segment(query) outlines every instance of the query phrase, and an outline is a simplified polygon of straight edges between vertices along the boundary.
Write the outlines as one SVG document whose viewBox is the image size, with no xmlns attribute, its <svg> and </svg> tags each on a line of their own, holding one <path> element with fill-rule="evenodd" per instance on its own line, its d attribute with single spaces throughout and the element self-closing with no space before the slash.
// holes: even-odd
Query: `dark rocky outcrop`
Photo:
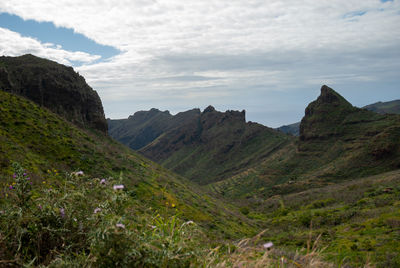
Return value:
<svg viewBox="0 0 400 268">
<path fill-rule="evenodd" d="M 43 59 L 29 54 L 18 57 L 0 57 L 0 89 L 9 92 L 23 96 L 48 109 L 60 115 L 69 121 L 83 128 L 95 129 L 107 134 L 107 123 L 104 114 L 102 103 L 97 93 L 86 83 L 84 78 L 74 71 L 72 67 L 68 67 L 49 60 Z"/>
<path fill-rule="evenodd" d="M 351 113 L 357 110 L 357 108 L 353 107 L 349 102 L 331 88 L 325 85 L 321 86 L 321 93 L 317 100 L 311 102 L 305 110 L 305 115 L 301 121 L 300 126 L 300 140 L 303 141 L 314 139 L 325 139 L 334 136 L 340 135 L 341 130 L 340 125 L 349 113 Z"/>
</svg>

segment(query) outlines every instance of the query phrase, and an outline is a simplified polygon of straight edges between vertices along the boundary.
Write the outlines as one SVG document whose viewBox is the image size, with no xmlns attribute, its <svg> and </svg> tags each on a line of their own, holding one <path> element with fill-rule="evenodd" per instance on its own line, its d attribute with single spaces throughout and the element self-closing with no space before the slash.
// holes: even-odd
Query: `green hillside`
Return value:
<svg viewBox="0 0 400 268">
<path fill-rule="evenodd" d="M 210 106 L 203 111 L 197 119 L 191 121 L 185 125 L 166 132 L 151 143 L 139 150 L 142 154 L 185 177 L 200 184 L 205 184 L 226 179 L 238 173 L 242 170 L 255 165 L 292 141 L 292 137 L 261 125 L 245 121 L 245 112 L 231 111 L 227 111 L 224 113 L 216 111 L 213 107 Z"/>
<path fill-rule="evenodd" d="M 237 237 L 245 233 L 250 234 L 255 231 L 244 218 L 242 223 L 241 216 L 234 213 L 234 209 L 221 203 L 198 190 L 187 180 L 168 171 L 100 133 L 83 131 L 65 120 L 46 109 L 38 106 L 32 102 L 16 95 L 0 91 L 0 133 L 1 145 L 0 150 L 1 182 L 5 184 L 10 183 L 13 172 L 12 163 L 17 162 L 30 172 L 33 183 L 40 183 L 45 181 L 49 170 L 56 170 L 70 172 L 81 170 L 89 176 L 100 178 L 122 178 L 122 182 L 127 186 L 131 195 L 142 202 L 143 206 L 151 207 L 157 210 L 169 208 L 174 204 L 173 210 L 177 209 L 183 218 L 194 221 L 206 228 L 215 228 L 214 236 Z"/>
<path fill-rule="evenodd" d="M 108 128 L 110 136 L 131 148 L 137 150 L 147 145 L 164 133 L 172 129 L 184 126 L 193 120 L 196 120 L 200 114 L 200 109 L 195 109 L 180 113 L 173 116 L 167 111 L 162 112 L 154 108 L 149 111 L 140 111 L 126 119 L 120 119 L 116 120 L 108 119 Z"/>
<path fill-rule="evenodd" d="M 332 89 L 325 86 L 321 90 L 321 94 L 316 101 L 312 102 L 307 108 L 300 127 L 300 136 L 298 141 L 290 144 L 271 156 L 264 159 L 262 163 L 243 172 L 225 181 L 210 185 L 210 188 L 231 198 L 248 198 L 254 195 L 260 197 L 267 197 L 277 194 L 285 194 L 322 186 L 347 180 L 351 180 L 400 168 L 400 115 L 382 115 L 354 107 Z"/>
</svg>

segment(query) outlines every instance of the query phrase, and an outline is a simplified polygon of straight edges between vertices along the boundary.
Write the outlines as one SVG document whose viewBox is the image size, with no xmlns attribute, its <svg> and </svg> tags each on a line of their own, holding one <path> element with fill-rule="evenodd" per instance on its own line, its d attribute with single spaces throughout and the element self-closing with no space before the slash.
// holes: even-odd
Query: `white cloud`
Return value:
<svg viewBox="0 0 400 268">
<path fill-rule="evenodd" d="M 42 43 L 35 39 L 27 37 L 23 37 L 19 34 L 3 28 L 0 28 L 0 55 L 17 56 L 30 53 L 35 55 L 53 60 L 66 65 L 72 65 L 71 61 L 74 61 L 86 63 L 90 63 L 100 58 L 100 56 L 96 55 L 91 55 L 87 53 L 83 52 L 73 52 L 67 51 L 62 49 L 60 45 L 56 45 L 49 43 Z"/>
<path fill-rule="evenodd" d="M 364 84 L 372 81 L 383 84 L 388 80 L 399 82 L 400 56 L 400 1 L 396 0 L 383 3 L 377 0 L 302 0 L 224 0 L 155 0 L 93 1 L 63 0 L 56 1 L 40 0 L 4 0 L 0 5 L 0 11 L 12 13 L 27 19 L 52 22 L 58 26 L 69 27 L 101 44 L 114 46 L 123 52 L 106 62 L 83 65 L 77 69 L 99 93 L 102 98 L 110 117 L 128 116 L 107 108 L 110 103 L 130 101 L 130 114 L 139 109 L 151 108 L 145 105 L 173 110 L 177 107 L 197 107 L 218 100 L 223 107 L 242 101 L 244 109 L 263 109 L 263 98 L 276 98 L 269 105 L 294 105 L 285 101 L 285 96 L 273 93 L 296 94 L 312 86 L 311 96 L 318 84 L 329 83 L 340 86 L 358 83 L 361 91 Z M 94 55 L 69 54 L 53 45 L 41 44 L 36 40 L 24 39 L 29 45 L 22 43 L 11 48 L 3 53 L 15 53 L 27 47 L 38 47 L 42 54 L 63 63 L 79 58 L 88 63 L 92 62 Z M 385 92 L 383 86 L 376 96 Z M 268 122 L 250 118 L 255 121 Z M 40 44 L 33 46 L 34 41 Z M 178 100 L 186 104 L 181 105 Z"/>
</svg>

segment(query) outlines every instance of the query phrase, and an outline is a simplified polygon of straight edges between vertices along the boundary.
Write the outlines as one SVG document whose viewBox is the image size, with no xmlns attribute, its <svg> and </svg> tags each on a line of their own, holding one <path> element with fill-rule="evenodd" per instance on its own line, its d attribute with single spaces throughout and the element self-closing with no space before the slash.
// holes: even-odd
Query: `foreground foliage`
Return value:
<svg viewBox="0 0 400 268">
<path fill-rule="evenodd" d="M 273 249 L 269 251 L 263 246 L 262 233 L 251 239 L 245 239 L 236 243 L 228 242 L 212 242 L 202 228 L 192 221 L 183 221 L 174 206 L 157 211 L 141 206 L 140 201 L 132 196 L 131 190 L 123 184 L 122 178 L 92 178 L 81 171 L 63 174 L 57 170 L 49 170 L 45 178 L 32 180 L 30 174 L 17 163 L 13 163 L 14 174 L 2 188 L 0 208 L 0 263 L 5 266 L 15 267 L 20 266 L 76 267 L 80 266 L 89 267 L 232 267 L 258 267 L 275 266 L 294 267 L 299 265 L 326 264 L 320 261 L 315 246 L 311 251 L 304 254 L 291 254 Z"/>
</svg>

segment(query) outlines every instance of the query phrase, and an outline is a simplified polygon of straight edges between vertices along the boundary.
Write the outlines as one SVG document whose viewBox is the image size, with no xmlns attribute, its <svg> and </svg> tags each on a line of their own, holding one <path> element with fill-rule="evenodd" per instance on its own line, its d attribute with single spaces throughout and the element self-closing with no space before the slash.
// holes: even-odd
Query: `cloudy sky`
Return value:
<svg viewBox="0 0 400 268">
<path fill-rule="evenodd" d="M 300 120 L 308 103 L 318 96 L 321 85 L 326 84 L 334 88 L 354 105 L 361 106 L 378 101 L 386 101 L 400 98 L 400 0 L 200 0 L 88 0 L 84 1 L 66 0 L 51 1 L 45 0 L 1 0 L 0 5 L 0 55 L 15 56 L 30 53 L 74 67 L 99 94 L 102 100 L 108 118 L 124 118 L 138 110 L 147 110 L 154 107 L 174 113 L 197 107 L 203 109 L 210 104 L 221 110 L 246 110 L 247 120 L 275 127 Z"/>
</svg>

